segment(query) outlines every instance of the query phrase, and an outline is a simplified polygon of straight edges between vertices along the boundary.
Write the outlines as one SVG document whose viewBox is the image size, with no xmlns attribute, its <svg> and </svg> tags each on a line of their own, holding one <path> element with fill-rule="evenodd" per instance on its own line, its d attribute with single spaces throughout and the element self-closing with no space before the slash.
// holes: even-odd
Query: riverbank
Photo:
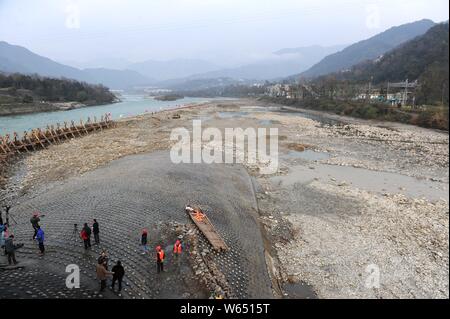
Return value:
<svg viewBox="0 0 450 319">
<path fill-rule="evenodd" d="M 128 180 L 135 164 L 129 155 L 146 154 L 169 150 L 174 141 L 170 141 L 170 132 L 176 127 L 184 127 L 192 131 L 192 119 L 201 119 L 203 128 L 214 127 L 222 131 L 229 127 L 277 127 L 279 131 L 280 167 L 274 175 L 260 175 L 260 164 L 243 164 L 254 183 L 257 222 L 252 228 L 258 227 L 264 240 L 254 248 L 265 250 L 265 260 L 272 283 L 273 297 L 297 298 L 448 298 L 449 219 L 448 212 L 448 134 L 436 131 L 398 123 L 361 121 L 357 119 L 330 118 L 325 114 L 304 114 L 290 110 L 282 110 L 281 106 L 253 100 L 207 102 L 186 108 L 142 115 L 120 120 L 116 128 L 70 141 L 26 156 L 9 184 L 16 188 L 2 194 L 14 205 L 27 199 L 54 195 L 54 204 L 60 201 L 57 196 L 70 181 L 88 176 L 105 176 L 99 170 L 122 158 L 128 162 L 117 173 L 116 182 L 110 184 L 117 194 L 122 194 L 122 181 Z M 156 190 L 164 203 L 184 195 L 183 187 L 176 196 L 165 185 L 165 180 L 174 178 L 169 170 L 159 185 L 137 190 L 143 198 Z M 379 286 L 367 284 L 373 269 L 378 269 L 380 276 Z M 201 203 L 218 196 L 222 191 L 203 191 Z M 182 174 L 188 184 L 197 181 L 197 173 L 186 171 Z M 230 201 L 221 205 L 227 216 L 236 210 Z M 127 209 L 140 199 L 131 200 L 119 195 Z M 254 204 L 249 199 L 240 209 L 248 209 L 249 214 Z M 223 183 L 229 183 L 226 164 L 223 168 Z M 94 206 L 99 208 L 100 203 L 93 199 Z M 174 114 L 179 114 L 180 118 L 174 119 Z M 70 201 L 77 205 L 77 200 Z"/>
<path fill-rule="evenodd" d="M 106 103 L 99 103 L 95 101 L 88 103 L 82 103 L 74 101 L 70 102 L 52 102 L 26 103 L 4 104 L 0 104 L 0 116 L 12 116 L 17 115 L 32 114 L 45 112 L 68 111 L 86 107 L 103 105 L 121 102 L 117 98 L 115 101 Z"/>
<path fill-rule="evenodd" d="M 364 101 L 344 100 L 335 100 L 323 98 L 317 99 L 308 99 L 302 100 L 290 99 L 283 97 L 271 97 L 265 96 L 260 99 L 265 102 L 280 104 L 287 106 L 305 110 L 306 109 L 334 113 L 340 115 L 351 116 L 355 118 L 394 122 L 415 125 L 423 127 L 448 131 L 449 127 L 448 119 L 449 115 L 449 106 L 435 106 L 395 107 L 382 103 L 368 103 Z"/>
</svg>

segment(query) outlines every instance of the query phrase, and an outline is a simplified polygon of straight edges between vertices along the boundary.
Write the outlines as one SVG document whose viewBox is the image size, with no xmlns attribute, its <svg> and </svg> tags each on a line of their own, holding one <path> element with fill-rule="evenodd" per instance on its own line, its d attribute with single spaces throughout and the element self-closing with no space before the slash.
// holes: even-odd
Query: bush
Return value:
<svg viewBox="0 0 450 319">
<path fill-rule="evenodd" d="M 26 95 L 22 98 L 22 102 L 25 103 L 32 103 L 34 100 L 32 96 L 27 94 L 28 95 Z"/>
</svg>

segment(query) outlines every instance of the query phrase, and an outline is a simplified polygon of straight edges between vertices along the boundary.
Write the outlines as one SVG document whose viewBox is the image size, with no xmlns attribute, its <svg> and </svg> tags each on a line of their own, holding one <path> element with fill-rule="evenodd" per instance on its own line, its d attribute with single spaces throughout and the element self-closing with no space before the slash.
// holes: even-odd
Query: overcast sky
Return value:
<svg viewBox="0 0 450 319">
<path fill-rule="evenodd" d="M 367 38 L 392 26 L 427 18 L 439 22 L 448 20 L 449 4 L 447 0 L 157 0 L 38 0 L 0 0 L 0 40 L 24 46 L 37 53 L 59 61 L 75 61 L 79 62 L 100 59 L 121 58 L 133 61 L 149 59 L 165 60 L 175 58 L 201 58 L 224 64 L 244 62 L 264 57 L 281 48 L 315 45 L 349 44 Z"/>
</svg>

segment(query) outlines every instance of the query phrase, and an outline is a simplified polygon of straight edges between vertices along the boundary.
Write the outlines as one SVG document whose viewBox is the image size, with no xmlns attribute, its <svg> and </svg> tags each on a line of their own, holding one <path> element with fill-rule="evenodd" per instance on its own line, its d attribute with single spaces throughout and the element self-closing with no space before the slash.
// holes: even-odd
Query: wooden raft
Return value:
<svg viewBox="0 0 450 319">
<path fill-rule="evenodd" d="M 187 205 L 186 212 L 190 217 L 194 223 L 204 235 L 210 243 L 215 251 L 226 251 L 230 249 L 226 244 L 224 240 L 217 231 L 209 219 L 203 211 L 199 208 L 193 208 Z"/>
<path fill-rule="evenodd" d="M 24 132 L 21 139 L 15 131 L 11 137 L 8 133 L 4 136 L 0 136 L 0 182 L 7 177 L 7 168 L 17 154 L 28 153 L 41 149 L 45 149 L 54 144 L 59 144 L 71 139 L 83 136 L 115 126 L 115 123 L 112 119 L 110 114 L 106 114 L 99 119 L 99 122 L 95 116 L 93 122 L 89 117 L 85 123 L 81 119 L 78 125 L 73 120 L 69 123 L 64 121 L 64 125 L 56 124 L 56 127 L 52 125 L 43 130 L 39 128 Z"/>
<path fill-rule="evenodd" d="M 81 119 L 78 125 L 73 121 L 69 123 L 65 121 L 63 126 L 57 123 L 55 127 L 52 125 L 43 130 L 39 128 L 24 132 L 21 140 L 15 131 L 12 137 L 8 134 L 4 136 L 0 136 L 0 163 L 6 164 L 9 157 L 18 154 L 31 152 L 40 149 L 46 148 L 54 144 L 58 144 L 66 140 L 78 137 L 81 137 L 97 131 L 102 131 L 114 125 L 114 123 L 109 114 L 105 114 L 103 117 L 102 115 L 99 122 L 95 116 L 93 121 L 89 118 L 85 123 Z"/>
</svg>

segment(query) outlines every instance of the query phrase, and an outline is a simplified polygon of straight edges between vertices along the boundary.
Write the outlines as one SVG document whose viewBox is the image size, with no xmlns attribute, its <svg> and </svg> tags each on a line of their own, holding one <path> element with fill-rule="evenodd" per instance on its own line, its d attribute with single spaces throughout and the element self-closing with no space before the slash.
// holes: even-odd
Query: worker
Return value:
<svg viewBox="0 0 450 319">
<path fill-rule="evenodd" d="M 5 223 L 8 227 L 10 226 L 9 221 L 9 211 L 11 207 L 9 205 L 5 205 L 4 207 L 5 209 L 5 221 L 6 219 Z"/>
<path fill-rule="evenodd" d="M 162 246 L 158 246 L 156 247 L 157 267 L 157 273 L 164 272 L 164 261 L 165 255 L 164 250 L 160 247 Z"/>
<path fill-rule="evenodd" d="M 5 241 L 5 247 L 8 259 L 8 264 L 10 265 L 13 263 L 15 266 L 18 262 L 16 261 L 15 252 L 16 250 L 23 246 L 23 244 L 14 245 L 14 236 L 12 233 Z"/>
<path fill-rule="evenodd" d="M 34 212 L 31 218 L 30 217 L 30 222 L 34 230 L 33 240 L 35 240 L 37 233 L 40 220 L 38 212 Z"/>
<path fill-rule="evenodd" d="M 181 240 L 179 239 L 177 239 L 173 247 L 173 252 L 174 262 L 177 264 L 179 264 L 181 256 L 182 251 L 182 247 Z"/>
<path fill-rule="evenodd" d="M 5 243 L 9 236 L 8 228 L 6 224 L 2 224 L 4 225 L 0 225 L 0 247 L 4 249 L 4 254 L 6 257 L 7 253 Z"/>
<path fill-rule="evenodd" d="M 144 229 L 142 230 L 141 239 L 141 244 L 143 251 L 142 253 L 143 255 L 147 253 L 148 249 L 147 243 L 148 241 L 148 233 L 146 229 Z"/>
<path fill-rule="evenodd" d="M 43 255 L 45 251 L 44 243 L 45 239 L 44 231 L 42 229 L 39 225 L 37 225 L 37 229 L 36 240 L 37 240 L 40 252 L 40 255 Z"/>
</svg>

